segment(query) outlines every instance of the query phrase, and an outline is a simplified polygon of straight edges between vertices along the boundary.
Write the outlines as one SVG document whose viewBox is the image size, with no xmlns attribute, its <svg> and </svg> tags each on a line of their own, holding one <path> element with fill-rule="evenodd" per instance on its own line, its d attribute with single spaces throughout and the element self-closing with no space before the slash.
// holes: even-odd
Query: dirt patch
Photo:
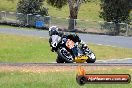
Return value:
<svg viewBox="0 0 132 88">
<path fill-rule="evenodd" d="M 78 66 L 0 66 L 0 72 L 10 72 L 14 71 L 27 72 L 33 72 L 37 73 L 44 72 L 57 72 L 72 71 L 76 71 L 77 73 L 78 69 Z M 102 70 L 101 71 L 116 69 L 122 69 L 125 68 L 123 69 L 127 68 L 129 69 L 130 68 L 131 70 L 131 66 L 126 66 L 128 67 L 124 66 L 83 66 L 84 69 L 89 72 L 98 71 Z"/>
</svg>

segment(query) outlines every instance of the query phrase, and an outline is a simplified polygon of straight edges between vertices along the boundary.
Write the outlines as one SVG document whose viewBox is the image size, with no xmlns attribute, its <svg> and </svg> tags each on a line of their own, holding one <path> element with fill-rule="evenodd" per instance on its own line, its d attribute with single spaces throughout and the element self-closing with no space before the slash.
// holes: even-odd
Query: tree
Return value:
<svg viewBox="0 0 132 88">
<path fill-rule="evenodd" d="M 70 12 L 69 19 L 70 17 L 69 24 L 68 30 L 69 29 L 70 30 L 74 29 L 74 25 L 76 25 L 74 19 L 77 19 L 78 13 L 80 6 L 83 1 L 88 1 L 86 0 L 47 0 L 47 4 L 48 3 L 53 6 L 59 8 L 59 9 L 66 5 L 67 5 L 68 2 L 69 10 L 69 14 Z"/>
<path fill-rule="evenodd" d="M 115 32 L 116 30 L 115 34 L 118 35 L 120 31 L 120 27 L 119 23 L 123 22 L 128 23 L 129 21 L 129 15 L 131 10 L 129 4 L 129 2 L 130 4 L 132 0 L 101 0 L 101 5 L 100 3 L 102 11 L 100 13 L 100 17 L 104 19 L 105 21 L 110 22 L 114 22 L 115 24 Z"/>
<path fill-rule="evenodd" d="M 43 1 L 45 0 L 20 0 L 18 3 L 17 7 L 17 11 L 18 13 L 22 13 L 22 15 L 18 15 L 17 19 L 21 22 L 21 24 L 28 26 L 33 26 L 36 21 L 37 18 L 33 16 L 35 15 L 39 15 L 43 16 L 48 15 L 48 13 L 47 9 L 43 7 Z M 26 14 L 33 14 L 29 16 L 29 15 Z"/>
<path fill-rule="evenodd" d="M 17 11 L 18 13 L 29 14 L 39 14 L 43 16 L 46 15 L 48 15 L 46 8 L 43 7 L 43 1 L 45 0 L 20 0 L 18 3 L 17 7 Z"/>
</svg>

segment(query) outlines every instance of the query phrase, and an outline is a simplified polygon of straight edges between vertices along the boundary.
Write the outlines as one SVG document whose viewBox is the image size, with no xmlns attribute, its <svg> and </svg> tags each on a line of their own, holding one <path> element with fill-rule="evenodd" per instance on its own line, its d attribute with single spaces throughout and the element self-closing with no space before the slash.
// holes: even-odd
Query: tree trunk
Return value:
<svg viewBox="0 0 132 88">
<path fill-rule="evenodd" d="M 70 15 L 69 18 L 69 24 L 68 29 L 70 30 L 74 30 L 77 23 L 76 22 L 77 17 L 78 13 L 82 0 L 78 0 L 75 2 L 71 1 L 73 0 L 68 0 L 69 6 Z"/>
<path fill-rule="evenodd" d="M 68 29 L 70 30 L 74 30 L 76 25 L 77 14 L 75 9 L 74 7 L 71 11 L 70 9 L 70 18 L 69 16 L 70 20 L 69 18 L 69 24 Z"/>
<path fill-rule="evenodd" d="M 120 31 L 120 24 L 119 23 L 115 23 L 115 35 L 119 35 Z"/>
<path fill-rule="evenodd" d="M 70 18 L 69 21 L 68 30 L 74 30 L 75 28 L 75 19 Z"/>
</svg>

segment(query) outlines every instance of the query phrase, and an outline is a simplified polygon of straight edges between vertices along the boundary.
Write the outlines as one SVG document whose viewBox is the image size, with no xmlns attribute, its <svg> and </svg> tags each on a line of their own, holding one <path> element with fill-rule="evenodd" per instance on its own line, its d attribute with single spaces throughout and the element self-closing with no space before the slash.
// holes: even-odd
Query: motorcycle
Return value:
<svg viewBox="0 0 132 88">
<path fill-rule="evenodd" d="M 79 63 L 83 63 L 85 62 L 90 63 L 94 63 L 96 61 L 96 57 L 94 53 L 87 47 L 83 47 L 83 45 L 79 44 L 81 45 L 75 45 L 75 43 L 71 40 L 64 37 L 61 37 L 57 35 L 53 35 L 49 38 L 49 42 L 53 52 L 55 51 L 58 55 L 56 61 L 58 63 L 72 63 L 74 62 Z M 74 57 L 73 52 L 72 54 L 71 48 L 73 48 L 76 47 L 78 55 L 77 57 Z"/>
</svg>

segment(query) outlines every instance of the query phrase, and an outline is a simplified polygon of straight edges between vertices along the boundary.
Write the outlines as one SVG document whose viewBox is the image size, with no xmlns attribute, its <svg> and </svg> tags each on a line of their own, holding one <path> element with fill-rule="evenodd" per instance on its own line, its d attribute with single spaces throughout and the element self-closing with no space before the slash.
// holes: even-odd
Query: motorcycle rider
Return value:
<svg viewBox="0 0 132 88">
<path fill-rule="evenodd" d="M 79 44 L 82 45 L 82 48 L 87 48 L 87 47 L 86 43 L 82 41 L 77 33 L 73 33 L 75 34 L 69 34 L 65 35 L 67 39 L 69 39 L 73 41 L 75 43 L 73 48 L 71 48 L 73 54 L 75 58 L 76 59 L 78 55 L 78 51 L 77 47 Z"/>
<path fill-rule="evenodd" d="M 51 41 L 52 43 L 52 38 L 55 38 L 51 36 L 53 35 L 57 35 L 61 37 L 63 36 L 63 32 L 58 32 L 58 27 L 56 26 L 51 26 L 49 29 L 49 33 L 50 39 L 49 37 L 49 42 L 51 49 L 52 52 L 56 51 L 55 50 L 52 46 Z"/>
<path fill-rule="evenodd" d="M 71 39 L 74 43 L 74 47 L 72 47 L 70 48 L 76 60 L 77 55 L 78 57 L 78 52 L 77 48 L 78 44 L 81 44 L 83 48 L 87 48 L 87 47 L 86 43 L 82 41 L 79 37 L 79 35 L 75 33 L 73 34 L 65 34 L 62 32 L 58 32 L 58 27 L 57 26 L 53 26 L 49 28 L 49 33 L 50 37 L 49 41 L 52 53 L 54 50 L 51 44 L 52 41 L 51 36 L 53 35 L 57 35 L 61 37 L 61 38 L 65 38 L 68 40 L 66 41 L 71 41 Z"/>
</svg>

